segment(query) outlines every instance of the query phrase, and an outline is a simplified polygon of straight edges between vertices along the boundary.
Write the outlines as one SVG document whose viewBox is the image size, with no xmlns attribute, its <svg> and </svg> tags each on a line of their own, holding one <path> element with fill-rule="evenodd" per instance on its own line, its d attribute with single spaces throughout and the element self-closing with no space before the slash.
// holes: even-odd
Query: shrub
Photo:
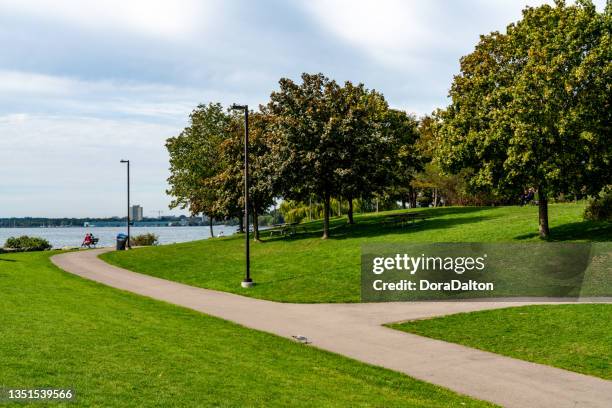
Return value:
<svg viewBox="0 0 612 408">
<path fill-rule="evenodd" d="M 4 246 L 7 248 L 20 249 L 26 251 L 41 251 L 51 249 L 52 246 L 50 244 L 46 239 L 38 237 L 32 237 L 24 235 L 20 237 L 12 237 L 8 238 Z"/>
<path fill-rule="evenodd" d="M 590 201 L 584 212 L 584 218 L 588 220 L 597 221 L 612 221 L 612 191 L 607 191 L 609 192 L 604 193 L 598 197 Z"/>
<path fill-rule="evenodd" d="M 158 236 L 152 233 L 145 233 L 147 234 L 143 234 L 131 237 L 131 245 L 134 246 L 150 246 L 157 245 L 158 243 Z"/>
</svg>

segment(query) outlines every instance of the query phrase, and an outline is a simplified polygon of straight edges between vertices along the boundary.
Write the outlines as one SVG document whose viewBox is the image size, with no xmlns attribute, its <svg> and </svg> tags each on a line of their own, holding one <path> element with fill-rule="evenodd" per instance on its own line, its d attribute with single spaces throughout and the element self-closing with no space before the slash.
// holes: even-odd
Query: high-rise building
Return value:
<svg viewBox="0 0 612 408">
<path fill-rule="evenodd" d="M 143 219 L 143 207 L 139 205 L 132 205 L 130 209 L 130 220 L 133 221 L 142 221 Z"/>
</svg>

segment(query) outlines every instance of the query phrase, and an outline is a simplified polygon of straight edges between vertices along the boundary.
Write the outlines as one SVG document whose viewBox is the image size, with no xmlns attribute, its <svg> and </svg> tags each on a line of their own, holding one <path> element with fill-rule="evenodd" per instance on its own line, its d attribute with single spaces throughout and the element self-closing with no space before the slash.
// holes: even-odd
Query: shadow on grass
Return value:
<svg viewBox="0 0 612 408">
<path fill-rule="evenodd" d="M 547 240 L 552 242 L 561 241 L 587 240 L 589 241 L 612 241 L 612 223 L 587 221 L 570 223 L 550 228 L 550 238 Z M 539 236 L 537 232 L 515 236 L 514 239 L 520 240 L 531 239 Z"/>
<path fill-rule="evenodd" d="M 356 214 L 356 223 L 352 225 L 347 224 L 347 217 L 335 217 L 330 220 L 330 239 L 363 238 L 395 234 L 404 234 L 417 231 L 441 229 L 463 224 L 475 223 L 496 218 L 496 216 L 479 216 L 448 218 L 441 218 L 448 215 L 467 214 L 492 210 L 496 207 L 445 207 L 434 209 L 398 210 L 374 215 L 363 216 Z M 313 238 L 320 238 L 322 234 L 322 221 L 314 221 L 308 223 L 300 224 L 308 230 L 289 236 L 276 235 L 271 237 L 261 236 L 263 242 L 290 241 Z M 427 219 L 412 222 L 405 226 L 395 226 L 383 223 L 390 215 L 415 212 L 431 217 Z"/>
<path fill-rule="evenodd" d="M 17 262 L 16 260 L 10 259 L 6 259 L 0 258 L 0 261 L 9 262 Z"/>
</svg>

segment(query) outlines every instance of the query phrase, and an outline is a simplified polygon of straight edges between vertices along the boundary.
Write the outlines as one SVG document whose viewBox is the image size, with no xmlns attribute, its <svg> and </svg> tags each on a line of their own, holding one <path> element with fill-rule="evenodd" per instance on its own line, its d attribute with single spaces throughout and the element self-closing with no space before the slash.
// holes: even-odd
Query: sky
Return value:
<svg viewBox="0 0 612 408">
<path fill-rule="evenodd" d="M 338 81 L 360 82 L 383 93 L 391 106 L 420 116 L 448 104 L 447 95 L 453 76 L 459 72 L 459 58 L 472 51 L 481 34 L 504 30 L 508 24 L 519 19 L 524 6 L 544 3 L 536 0 L 261 0 L 129 0 L 0 0 L 0 217 L 97 217 L 125 215 L 126 170 L 120 159 L 131 160 L 132 203 L 143 205 L 145 217 L 185 213 L 167 208 L 172 198 L 167 196 L 168 156 L 163 143 L 187 126 L 189 113 L 199 103 L 220 102 L 226 106 L 235 102 L 255 107 L 266 102 L 282 76 L 297 80 L 302 72 L 321 72 Z M 606 0 L 594 2 L 601 11 Z"/>
</svg>

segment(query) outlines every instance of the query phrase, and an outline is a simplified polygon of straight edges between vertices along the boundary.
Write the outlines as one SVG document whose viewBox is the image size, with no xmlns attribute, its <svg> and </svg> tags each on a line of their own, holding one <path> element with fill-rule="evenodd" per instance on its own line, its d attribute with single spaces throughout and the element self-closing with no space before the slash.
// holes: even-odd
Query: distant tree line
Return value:
<svg viewBox="0 0 612 408">
<path fill-rule="evenodd" d="M 521 21 L 508 26 L 506 33 L 495 32 L 482 37 L 472 53 L 461 59 L 461 71 L 452 81 L 450 106 L 419 119 L 401 110 L 391 109 L 381 92 L 347 81 L 340 84 L 322 74 L 303 74 L 299 83 L 283 77 L 267 104 L 250 113 L 250 200 L 254 238 L 259 240 L 258 219 L 281 197 L 284 201 L 280 208 L 287 219 L 323 218 L 323 238 L 329 237 L 329 219 L 337 211 L 345 214 L 352 225 L 356 205 L 360 210 L 400 202 L 402 206 L 503 204 L 516 202 L 520 193 L 530 187 L 538 191 L 540 236 L 548 237 L 548 202 L 560 196 L 578 198 L 595 195 L 610 185 L 612 178 L 611 102 L 612 92 L 611 2 L 600 14 L 589 0 L 580 0 L 573 6 L 557 0 L 555 5 L 524 9 Z M 177 136 L 166 140 L 170 158 L 169 194 L 174 197 L 171 207 L 188 208 L 192 214 L 204 213 L 209 219 L 243 218 L 243 117 L 215 103 L 199 105 L 190 115 L 190 124 Z"/>
<path fill-rule="evenodd" d="M 109 217 L 87 218 L 72 218 L 68 217 L 58 218 L 34 217 L 12 217 L 10 218 L 0 218 L 0 228 L 27 228 L 50 227 L 81 227 L 86 223 L 101 226 L 121 226 L 125 225 L 126 217 Z M 202 225 L 203 221 L 200 217 L 188 217 L 184 215 L 176 216 L 167 215 L 160 217 L 144 217 L 142 221 L 137 222 L 136 224 L 156 223 L 157 224 L 178 223 L 182 221 L 186 222 L 190 225 Z"/>
</svg>

